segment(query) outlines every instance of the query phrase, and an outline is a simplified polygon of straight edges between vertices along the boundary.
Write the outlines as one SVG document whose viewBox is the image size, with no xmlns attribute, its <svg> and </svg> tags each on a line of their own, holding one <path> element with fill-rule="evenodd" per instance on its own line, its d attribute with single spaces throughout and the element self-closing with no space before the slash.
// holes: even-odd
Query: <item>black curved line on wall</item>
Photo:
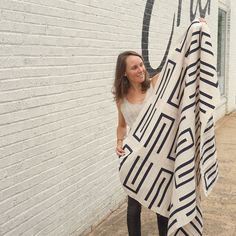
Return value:
<svg viewBox="0 0 236 236">
<path fill-rule="evenodd" d="M 212 0 L 208 0 L 205 6 L 204 7 L 203 9 L 202 4 L 202 0 L 197 0 L 197 5 L 196 3 L 195 11 L 193 11 L 193 4 L 194 0 L 191 1 L 190 10 L 191 8 L 190 13 L 190 21 L 194 20 L 196 16 L 198 7 L 199 5 L 199 8 L 200 16 L 204 18 L 206 14 L 207 9 L 208 11 L 208 15 L 210 15 L 211 1 Z"/>
<path fill-rule="evenodd" d="M 194 8 L 194 4 L 195 0 L 191 0 L 190 5 L 190 22 L 191 22 L 195 19 L 197 14 L 197 10 L 199 10 L 200 16 L 201 17 L 205 18 L 207 10 L 208 10 L 208 15 L 210 15 L 211 1 L 212 0 L 207 0 L 207 1 L 204 7 L 203 8 L 202 0 L 197 0 L 195 8 L 195 10 L 192 8 Z M 179 0 L 178 5 L 177 23 L 177 28 L 180 24 L 181 19 L 182 5 L 182 0 Z"/>
<path fill-rule="evenodd" d="M 168 43 L 164 56 L 160 64 L 157 69 L 152 68 L 152 67 L 149 60 L 149 52 L 148 48 L 149 34 L 149 30 L 151 18 L 154 2 L 156 0 L 147 0 L 146 7 L 145 5 L 145 10 L 143 19 L 142 36 L 142 57 L 143 55 L 145 65 L 147 70 L 151 77 L 152 76 L 153 76 L 161 71 L 162 67 L 163 67 L 167 57 L 171 44 L 174 31 L 175 13 L 173 19 L 172 28 Z"/>
<path fill-rule="evenodd" d="M 173 34 L 174 32 L 175 14 L 174 14 L 171 33 L 169 39 L 165 53 L 163 58 L 159 66 L 155 69 L 151 66 L 149 58 L 149 51 L 148 47 L 149 43 L 149 31 L 152 12 L 155 1 L 156 0 L 147 0 L 145 8 L 143 20 L 142 35 L 142 40 L 141 44 L 142 50 L 142 57 L 143 55 L 145 65 L 149 74 L 152 76 L 160 72 L 165 63 L 172 41 Z M 211 1 L 212 0 L 207 0 L 207 1 L 204 7 L 203 8 L 202 0 L 196 0 L 197 2 L 196 3 L 195 10 L 193 9 L 195 0 L 191 0 L 190 7 L 190 22 L 192 22 L 195 18 L 197 14 L 197 10 L 199 9 L 199 12 L 201 17 L 205 17 L 207 11 L 208 9 L 208 15 L 210 15 Z M 178 4 L 177 23 L 177 27 L 179 27 L 181 18 L 182 6 L 183 2 L 182 0 L 178 0 Z"/>
<path fill-rule="evenodd" d="M 177 21 L 177 28 L 180 24 L 181 15 L 182 7 L 182 0 L 179 0 L 178 6 L 178 10 Z"/>
</svg>

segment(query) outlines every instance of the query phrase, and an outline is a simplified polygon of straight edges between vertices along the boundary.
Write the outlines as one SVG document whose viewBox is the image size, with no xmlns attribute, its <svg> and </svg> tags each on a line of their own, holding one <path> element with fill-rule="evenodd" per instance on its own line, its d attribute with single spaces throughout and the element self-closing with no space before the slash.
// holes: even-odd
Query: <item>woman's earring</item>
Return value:
<svg viewBox="0 0 236 236">
<path fill-rule="evenodd" d="M 122 79 L 125 81 L 123 82 L 127 84 L 128 83 L 128 79 L 127 76 L 123 75 Z"/>
</svg>

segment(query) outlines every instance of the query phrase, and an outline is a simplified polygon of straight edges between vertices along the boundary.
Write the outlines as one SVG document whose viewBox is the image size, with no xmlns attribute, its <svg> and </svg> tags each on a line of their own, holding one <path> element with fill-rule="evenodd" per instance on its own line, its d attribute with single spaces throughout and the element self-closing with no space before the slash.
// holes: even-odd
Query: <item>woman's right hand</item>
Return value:
<svg viewBox="0 0 236 236">
<path fill-rule="evenodd" d="M 117 145 L 116 149 L 116 153 L 119 157 L 124 155 L 125 153 L 122 147 L 124 145 L 120 142 L 118 142 Z"/>
</svg>

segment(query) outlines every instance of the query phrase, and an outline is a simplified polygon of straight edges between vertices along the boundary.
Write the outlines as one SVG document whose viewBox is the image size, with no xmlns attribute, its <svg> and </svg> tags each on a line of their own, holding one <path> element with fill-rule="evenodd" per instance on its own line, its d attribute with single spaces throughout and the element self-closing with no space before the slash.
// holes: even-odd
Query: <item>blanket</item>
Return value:
<svg viewBox="0 0 236 236">
<path fill-rule="evenodd" d="M 211 36 L 207 24 L 194 20 L 189 27 L 177 47 L 170 52 L 155 87 L 154 92 L 140 113 L 124 142 L 125 155 L 120 158 L 119 174 L 122 185 L 127 194 L 138 201 L 144 206 L 168 218 L 168 235 L 202 235 L 203 229 L 202 213 L 200 204 L 201 196 L 207 196 L 210 192 L 218 179 L 218 164 L 216 156 L 216 148 L 214 130 L 214 110 L 219 100 L 219 88 L 216 75 L 215 60 L 211 40 Z"/>
</svg>

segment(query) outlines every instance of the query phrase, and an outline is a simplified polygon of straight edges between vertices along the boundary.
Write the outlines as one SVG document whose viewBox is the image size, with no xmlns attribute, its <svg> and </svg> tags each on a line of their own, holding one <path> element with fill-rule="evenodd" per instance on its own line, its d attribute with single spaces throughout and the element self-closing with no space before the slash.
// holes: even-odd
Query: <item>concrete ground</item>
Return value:
<svg viewBox="0 0 236 236">
<path fill-rule="evenodd" d="M 219 166 L 219 176 L 218 182 L 209 197 L 203 200 L 202 205 L 204 219 L 204 236 L 236 236 L 236 113 L 233 113 L 217 122 L 216 129 L 216 136 Z M 86 236 L 127 236 L 126 217 L 126 203 L 125 203 L 115 211 L 96 227 Z M 142 236 L 157 236 L 158 234 L 156 223 L 156 217 L 154 213 L 144 207 L 142 207 Z"/>
</svg>

